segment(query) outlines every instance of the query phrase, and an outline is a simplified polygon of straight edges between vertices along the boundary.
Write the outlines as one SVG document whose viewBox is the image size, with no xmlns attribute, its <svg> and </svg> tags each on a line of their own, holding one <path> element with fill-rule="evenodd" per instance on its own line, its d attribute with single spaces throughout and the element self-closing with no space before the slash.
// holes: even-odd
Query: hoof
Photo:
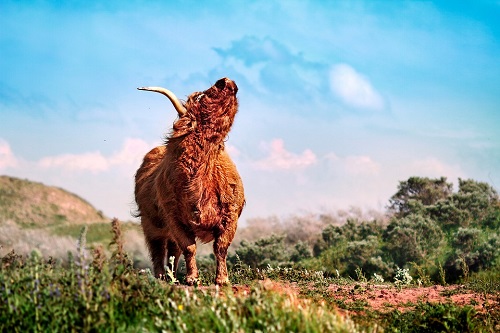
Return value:
<svg viewBox="0 0 500 333">
<path fill-rule="evenodd" d="M 186 284 L 190 286 L 197 285 L 198 285 L 198 277 L 186 277 Z"/>
<path fill-rule="evenodd" d="M 228 278 L 226 277 L 224 278 L 218 278 L 215 280 L 215 284 L 219 286 L 230 286 L 231 284 Z"/>
</svg>

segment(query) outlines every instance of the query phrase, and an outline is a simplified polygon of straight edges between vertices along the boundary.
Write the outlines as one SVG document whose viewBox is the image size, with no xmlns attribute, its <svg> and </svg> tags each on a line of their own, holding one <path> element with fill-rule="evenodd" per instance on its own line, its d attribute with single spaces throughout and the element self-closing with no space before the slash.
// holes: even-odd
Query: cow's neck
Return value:
<svg viewBox="0 0 500 333">
<path fill-rule="evenodd" d="M 211 137 L 207 137 L 196 132 L 193 132 L 182 139 L 180 143 L 178 153 L 179 153 L 178 158 L 180 163 L 191 178 L 200 173 L 210 172 L 210 168 L 213 163 L 211 163 L 224 148 L 224 138 L 220 135 L 212 135 Z"/>
</svg>

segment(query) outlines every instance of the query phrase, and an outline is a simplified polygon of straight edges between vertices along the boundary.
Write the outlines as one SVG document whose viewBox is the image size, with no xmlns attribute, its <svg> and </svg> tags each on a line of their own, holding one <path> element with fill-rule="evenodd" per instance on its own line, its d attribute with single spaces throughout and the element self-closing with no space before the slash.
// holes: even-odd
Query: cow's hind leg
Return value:
<svg viewBox="0 0 500 333">
<path fill-rule="evenodd" d="M 186 283 L 189 285 L 194 285 L 198 280 L 198 271 L 195 258 L 196 252 L 196 242 L 194 237 L 189 237 L 184 240 L 183 246 L 181 245 L 182 250 L 186 263 L 186 268 L 187 272 L 186 279 Z"/>
<path fill-rule="evenodd" d="M 175 241 L 178 247 L 183 254 L 186 264 L 186 282 L 188 285 L 192 285 L 196 283 L 198 279 L 198 271 L 195 258 L 196 252 L 196 242 L 195 235 L 182 227 L 178 221 L 174 221 L 174 223 L 169 223 L 169 234 L 175 237 Z"/>
<path fill-rule="evenodd" d="M 146 237 L 146 241 L 149 251 L 153 265 L 153 269 L 155 277 L 160 278 L 164 278 L 165 274 L 165 270 L 164 263 L 165 265 L 166 243 L 166 238 L 150 238 Z"/>
</svg>

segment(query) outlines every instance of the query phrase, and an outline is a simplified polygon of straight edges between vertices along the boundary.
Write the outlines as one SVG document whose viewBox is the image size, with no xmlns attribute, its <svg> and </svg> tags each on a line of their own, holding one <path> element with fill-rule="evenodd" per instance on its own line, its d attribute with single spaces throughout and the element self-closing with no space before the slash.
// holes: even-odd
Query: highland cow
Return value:
<svg viewBox="0 0 500 333">
<path fill-rule="evenodd" d="M 178 113 L 178 119 L 174 122 L 172 131 L 165 140 L 164 145 L 156 147 L 147 153 L 135 177 L 135 197 L 143 230 L 152 261 L 155 277 L 165 276 L 165 258 L 174 256 L 174 271 L 176 271 L 180 255 L 184 255 L 187 270 L 186 283 L 192 285 L 197 281 L 198 273 L 195 259 L 197 239 L 205 243 L 213 241 L 213 249 L 217 263 L 215 284 L 220 285 L 229 284 L 226 262 L 227 252 L 236 232 L 237 222 L 245 202 L 243 184 L 235 166 L 227 153 L 224 142 L 229 132 L 238 109 L 237 86 L 231 79 L 225 78 L 219 80 L 211 87 L 203 92 L 196 92 L 190 95 L 185 103 L 181 103 L 171 91 L 157 87 L 146 87 L 137 89 L 158 92 L 168 97 Z"/>
</svg>

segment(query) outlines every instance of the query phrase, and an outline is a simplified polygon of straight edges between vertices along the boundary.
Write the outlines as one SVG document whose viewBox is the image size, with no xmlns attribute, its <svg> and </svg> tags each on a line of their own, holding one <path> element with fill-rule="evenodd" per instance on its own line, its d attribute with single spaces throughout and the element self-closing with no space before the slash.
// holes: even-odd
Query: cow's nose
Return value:
<svg viewBox="0 0 500 333">
<path fill-rule="evenodd" d="M 219 80 L 215 83 L 215 85 L 216 87 L 221 90 L 225 88 L 226 84 L 227 78 L 223 78 Z"/>
</svg>

